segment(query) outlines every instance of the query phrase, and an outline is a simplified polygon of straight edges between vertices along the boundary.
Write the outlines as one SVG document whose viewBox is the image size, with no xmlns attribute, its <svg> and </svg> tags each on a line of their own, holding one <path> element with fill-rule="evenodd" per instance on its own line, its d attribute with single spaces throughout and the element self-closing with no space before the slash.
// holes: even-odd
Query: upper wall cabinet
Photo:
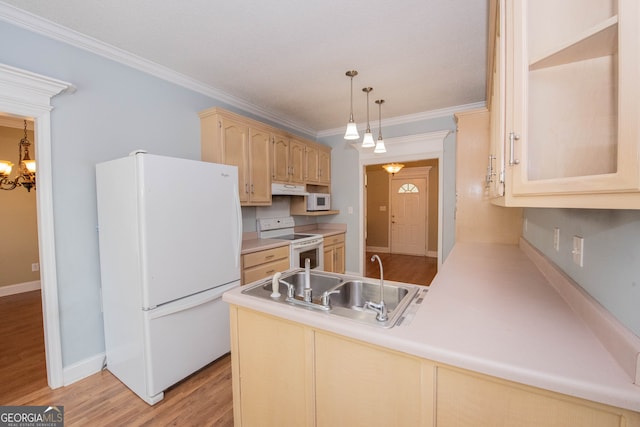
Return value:
<svg viewBox="0 0 640 427">
<path fill-rule="evenodd" d="M 238 166 L 238 187 L 241 204 L 247 206 L 271 205 L 271 179 L 270 158 L 271 154 L 270 141 L 271 134 L 270 129 L 236 115 L 215 109 L 210 109 L 201 113 L 201 157 L 203 161 L 207 161 Z"/>
<path fill-rule="evenodd" d="M 295 138 L 280 134 L 273 134 L 272 139 L 272 178 L 274 182 L 301 184 L 305 184 L 304 154 L 305 156 L 305 144 Z"/>
<path fill-rule="evenodd" d="M 492 32 L 494 36 L 491 46 L 489 95 L 488 102 L 492 112 L 491 134 L 492 146 L 487 165 L 487 180 L 494 203 L 509 206 L 519 206 L 640 209 L 640 83 L 640 3 L 636 0 L 497 0 L 492 3 Z"/>
</svg>

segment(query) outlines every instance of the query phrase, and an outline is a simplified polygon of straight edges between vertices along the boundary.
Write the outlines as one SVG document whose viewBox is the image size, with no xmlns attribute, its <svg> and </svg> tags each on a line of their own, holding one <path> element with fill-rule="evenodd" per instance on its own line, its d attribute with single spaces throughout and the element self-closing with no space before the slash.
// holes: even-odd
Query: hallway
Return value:
<svg viewBox="0 0 640 427">
<path fill-rule="evenodd" d="M 384 253 L 378 253 L 383 265 L 384 280 L 388 280 L 423 285 L 429 285 L 437 273 L 437 258 L 418 256 Z M 367 252 L 365 261 L 366 267 L 365 277 L 380 278 L 378 262 L 372 263 L 370 260 L 375 253 L 371 252 Z"/>
</svg>

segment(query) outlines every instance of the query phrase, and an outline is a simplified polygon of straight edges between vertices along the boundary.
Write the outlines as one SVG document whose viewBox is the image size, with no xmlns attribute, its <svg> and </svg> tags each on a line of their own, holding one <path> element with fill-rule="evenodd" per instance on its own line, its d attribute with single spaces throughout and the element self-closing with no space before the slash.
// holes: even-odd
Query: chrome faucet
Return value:
<svg viewBox="0 0 640 427">
<path fill-rule="evenodd" d="M 364 308 L 370 308 L 377 312 L 376 319 L 378 321 L 383 322 L 388 320 L 388 316 L 386 306 L 384 302 L 384 288 L 383 269 L 382 262 L 377 254 L 371 257 L 371 262 L 375 262 L 376 258 L 378 262 L 380 270 L 380 303 L 376 303 L 371 301 L 367 301 L 364 306 Z"/>
<path fill-rule="evenodd" d="M 304 283 L 303 298 L 305 302 L 311 302 L 312 300 L 312 293 L 310 279 L 310 259 L 306 257 L 305 262 L 304 279 Z"/>
</svg>

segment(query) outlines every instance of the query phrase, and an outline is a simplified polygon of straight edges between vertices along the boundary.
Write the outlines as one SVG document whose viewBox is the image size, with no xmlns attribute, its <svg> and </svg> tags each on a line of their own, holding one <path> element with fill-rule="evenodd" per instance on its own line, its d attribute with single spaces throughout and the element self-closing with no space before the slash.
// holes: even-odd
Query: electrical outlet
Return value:
<svg viewBox="0 0 640 427">
<path fill-rule="evenodd" d="M 553 242 L 553 246 L 556 252 L 559 252 L 560 236 L 560 231 L 559 227 L 555 227 L 554 229 Z"/>
<path fill-rule="evenodd" d="M 34 272 L 40 271 L 39 270 L 39 263 L 32 263 L 31 266 L 31 271 Z"/>
<path fill-rule="evenodd" d="M 584 250 L 584 238 L 579 236 L 573 236 L 573 247 L 572 251 L 573 257 L 573 262 L 583 268 Z"/>
</svg>

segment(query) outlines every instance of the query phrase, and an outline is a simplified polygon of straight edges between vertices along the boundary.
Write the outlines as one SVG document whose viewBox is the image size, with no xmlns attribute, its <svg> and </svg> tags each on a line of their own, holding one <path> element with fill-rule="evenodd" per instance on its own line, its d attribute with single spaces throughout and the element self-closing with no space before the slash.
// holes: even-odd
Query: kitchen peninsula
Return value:
<svg viewBox="0 0 640 427">
<path fill-rule="evenodd" d="M 593 319 L 586 321 L 548 280 L 549 275 L 536 260 L 535 250 L 524 241 L 519 246 L 511 245 L 464 243 L 457 244 L 414 315 L 391 329 L 370 326 L 299 307 L 275 303 L 243 294 L 239 288 L 225 294 L 224 300 L 231 305 L 234 415 L 237 425 L 254 425 L 258 419 L 262 425 L 313 425 L 320 426 L 366 424 L 373 419 L 377 425 L 468 426 L 497 425 L 522 426 L 640 426 L 640 386 L 635 384 L 637 367 L 625 362 L 630 358 L 637 361 L 638 338 L 621 332 L 632 355 L 608 351 L 593 330 Z"/>
</svg>

